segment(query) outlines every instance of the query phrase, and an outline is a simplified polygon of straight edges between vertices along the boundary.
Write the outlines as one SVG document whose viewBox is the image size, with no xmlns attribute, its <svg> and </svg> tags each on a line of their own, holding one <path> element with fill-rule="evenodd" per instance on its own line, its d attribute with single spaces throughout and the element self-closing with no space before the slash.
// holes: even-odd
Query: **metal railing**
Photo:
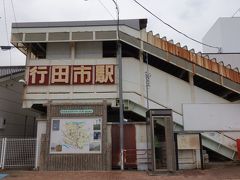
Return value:
<svg viewBox="0 0 240 180">
<path fill-rule="evenodd" d="M 35 167 L 36 155 L 36 139 L 34 138 L 3 138 L 1 139 L 0 140 L 0 152 L 1 156 L 0 163 L 0 168 L 3 169 L 8 168 L 6 169 L 17 168 L 33 168 Z"/>
<path fill-rule="evenodd" d="M 136 167 L 140 165 L 141 164 L 145 164 L 146 166 L 149 162 L 150 163 L 151 158 L 148 157 L 151 157 L 151 150 L 149 149 L 124 149 L 124 165 L 127 166 L 136 166 Z"/>
</svg>

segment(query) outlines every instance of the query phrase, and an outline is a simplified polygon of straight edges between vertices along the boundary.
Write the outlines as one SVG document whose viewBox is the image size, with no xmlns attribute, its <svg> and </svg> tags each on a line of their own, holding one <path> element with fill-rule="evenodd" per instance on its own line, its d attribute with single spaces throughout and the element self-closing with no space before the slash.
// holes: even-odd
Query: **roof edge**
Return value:
<svg viewBox="0 0 240 180">
<path fill-rule="evenodd" d="M 116 20 L 99 20 L 97 21 L 67 21 L 49 22 L 28 22 L 12 23 L 12 28 L 40 28 L 59 27 L 77 27 L 96 26 L 112 26 L 112 25 L 116 26 L 118 21 Z M 122 19 L 124 20 L 120 20 L 119 23 L 121 25 L 125 25 L 137 30 L 141 30 L 146 28 L 147 24 L 147 19 Z"/>
</svg>

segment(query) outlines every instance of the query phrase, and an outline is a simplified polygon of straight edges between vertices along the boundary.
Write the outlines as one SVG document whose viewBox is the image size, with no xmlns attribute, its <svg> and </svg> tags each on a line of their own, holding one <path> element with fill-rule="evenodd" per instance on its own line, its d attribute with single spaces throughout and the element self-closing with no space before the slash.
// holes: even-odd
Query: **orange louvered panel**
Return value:
<svg viewBox="0 0 240 180">
<path fill-rule="evenodd" d="M 164 40 L 162 40 L 162 49 L 166 51 L 168 50 L 168 42 Z"/>
<path fill-rule="evenodd" d="M 154 37 L 152 33 L 153 32 L 149 32 L 147 35 L 147 39 L 148 43 L 149 43 L 154 45 Z"/>
<path fill-rule="evenodd" d="M 238 83 L 240 83 L 240 73 L 238 71 L 237 76 Z"/>
<path fill-rule="evenodd" d="M 189 61 L 190 59 L 190 55 L 189 51 L 182 48 L 180 48 L 178 52 L 180 57 L 185 59 Z"/>
<path fill-rule="evenodd" d="M 227 73 L 228 73 L 227 69 L 224 65 L 222 70 L 224 75 L 222 76 L 227 77 Z"/>
<path fill-rule="evenodd" d="M 176 47 L 175 55 L 179 57 L 179 50 L 181 47 L 176 46 L 175 49 Z"/>
<path fill-rule="evenodd" d="M 154 42 L 155 46 L 161 49 L 163 49 L 162 46 L 162 40 L 159 38 L 154 38 Z"/>
<path fill-rule="evenodd" d="M 211 70 L 217 73 L 219 72 L 219 66 L 217 62 L 211 62 L 211 68 L 212 66 Z"/>
<path fill-rule="evenodd" d="M 229 69 L 229 79 L 234 79 L 234 71 L 231 69 Z"/>
<path fill-rule="evenodd" d="M 229 69 L 229 79 L 230 79 L 236 82 L 239 82 L 239 73 L 231 69 Z"/>
<path fill-rule="evenodd" d="M 196 54 L 191 52 L 190 52 L 189 56 L 190 54 L 190 61 L 194 63 L 196 63 L 197 59 Z"/>
<path fill-rule="evenodd" d="M 240 83 L 240 73 L 239 72 L 235 72 L 237 73 L 237 78 L 236 78 L 238 83 Z"/>
<path fill-rule="evenodd" d="M 174 55 L 176 55 L 176 45 L 172 44 L 168 42 L 168 52 Z"/>
<path fill-rule="evenodd" d="M 226 75 L 225 68 L 223 64 L 219 64 L 219 74 L 223 76 L 225 76 Z"/>
<path fill-rule="evenodd" d="M 210 63 L 208 62 L 209 60 L 208 59 L 203 57 L 203 67 L 207 68 L 205 69 L 211 69 L 208 67 L 211 67 Z"/>
<path fill-rule="evenodd" d="M 157 36 L 153 36 L 152 32 L 147 33 L 147 42 L 151 44 L 158 48 L 168 52 L 174 55 L 182 58 L 198 65 L 206 69 L 210 70 L 223 76 L 235 82 L 240 83 L 240 74 L 239 72 L 234 70 L 230 67 L 226 67 L 223 63 L 217 63 L 216 60 L 211 60 L 202 56 L 201 53 L 196 54 L 194 51 L 188 51 L 188 50 L 181 47 L 179 43 L 177 44 L 171 44 L 173 43 L 166 41 L 164 37 L 162 39 Z"/>
<path fill-rule="evenodd" d="M 188 50 L 184 50 L 184 58 L 188 60 L 189 62 L 190 60 L 190 52 Z"/>
<path fill-rule="evenodd" d="M 202 56 L 198 55 L 197 56 L 197 62 L 196 63 L 201 66 L 203 65 L 203 60 Z"/>
<path fill-rule="evenodd" d="M 236 82 L 240 83 L 240 74 L 238 72 L 234 71 L 233 76 L 234 79 L 232 79 Z"/>
<path fill-rule="evenodd" d="M 230 69 L 226 67 L 225 68 L 225 73 L 226 71 L 225 77 L 230 78 Z"/>
</svg>

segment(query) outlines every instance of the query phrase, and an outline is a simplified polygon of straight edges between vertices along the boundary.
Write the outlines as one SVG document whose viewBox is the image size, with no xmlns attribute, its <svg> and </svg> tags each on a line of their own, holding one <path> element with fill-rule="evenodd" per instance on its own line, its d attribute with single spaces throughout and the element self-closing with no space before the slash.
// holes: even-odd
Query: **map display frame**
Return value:
<svg viewBox="0 0 240 180">
<path fill-rule="evenodd" d="M 102 152 L 102 117 L 95 117 L 93 118 L 52 118 L 51 121 L 50 147 L 50 154 L 98 154 Z"/>
</svg>

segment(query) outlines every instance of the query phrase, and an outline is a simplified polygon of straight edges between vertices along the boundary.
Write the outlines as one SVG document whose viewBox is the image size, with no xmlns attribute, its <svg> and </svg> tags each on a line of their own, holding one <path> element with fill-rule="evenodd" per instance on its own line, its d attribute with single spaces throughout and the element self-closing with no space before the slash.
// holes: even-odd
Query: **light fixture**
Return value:
<svg viewBox="0 0 240 180">
<path fill-rule="evenodd" d="M 10 50 L 14 48 L 14 46 L 0 46 L 1 50 L 6 51 L 6 50 Z"/>
<path fill-rule="evenodd" d="M 23 86 L 26 86 L 27 84 L 25 80 L 24 79 L 20 79 L 19 81 L 18 79 L 18 82 L 23 84 Z"/>
</svg>

